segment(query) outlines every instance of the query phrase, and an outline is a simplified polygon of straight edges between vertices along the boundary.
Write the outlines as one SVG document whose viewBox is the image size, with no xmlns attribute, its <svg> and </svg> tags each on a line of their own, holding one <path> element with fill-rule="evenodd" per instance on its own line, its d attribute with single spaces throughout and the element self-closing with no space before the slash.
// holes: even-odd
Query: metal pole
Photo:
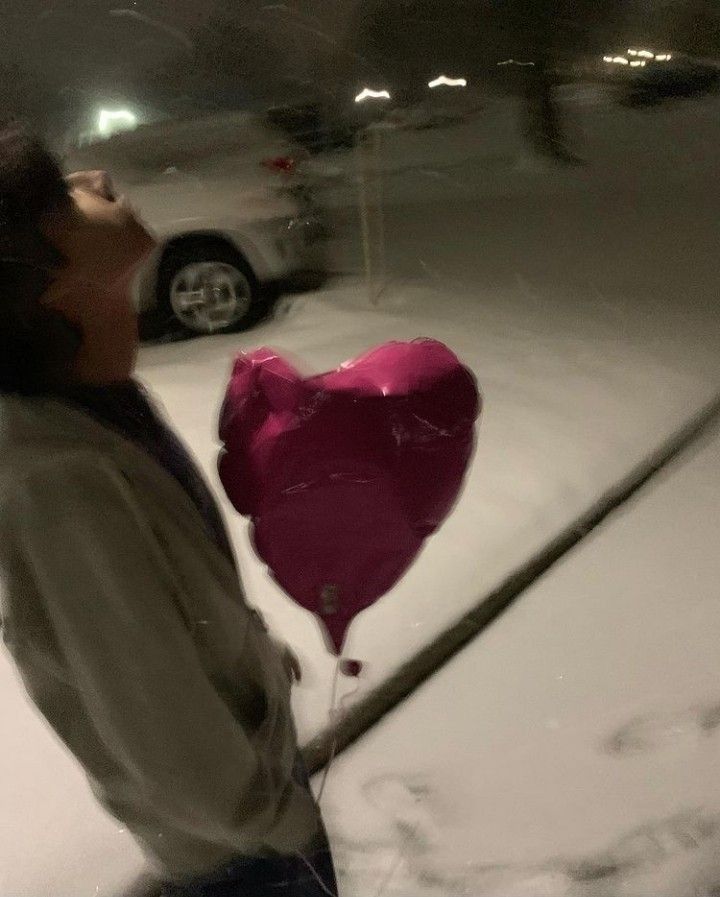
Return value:
<svg viewBox="0 0 720 897">
<path fill-rule="evenodd" d="M 358 201 L 361 226 L 365 275 L 370 304 L 377 305 L 379 298 L 385 287 L 386 273 L 385 238 L 381 162 L 382 136 L 379 128 L 371 126 L 360 134 L 356 146 L 356 152 L 358 175 Z"/>
<path fill-rule="evenodd" d="M 358 202 L 360 217 L 366 285 L 370 302 L 374 303 L 373 280 L 373 269 L 371 247 L 370 218 L 368 187 L 368 172 L 367 143 L 364 130 L 358 134 L 356 146 L 356 158 L 358 174 Z"/>
<path fill-rule="evenodd" d="M 375 303 L 376 305 L 386 285 L 386 252 L 384 218 L 383 174 L 382 165 L 382 133 L 380 128 L 376 127 L 373 131 L 373 150 L 376 190 L 376 217 L 377 261 L 378 279 Z"/>
</svg>

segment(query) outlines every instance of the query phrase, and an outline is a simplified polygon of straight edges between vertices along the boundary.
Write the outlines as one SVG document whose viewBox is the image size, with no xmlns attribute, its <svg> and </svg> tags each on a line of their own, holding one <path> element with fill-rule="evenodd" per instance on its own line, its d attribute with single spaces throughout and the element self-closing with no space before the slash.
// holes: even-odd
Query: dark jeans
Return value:
<svg viewBox="0 0 720 897">
<path fill-rule="evenodd" d="M 321 822 L 321 834 L 316 847 L 306 856 L 240 857 L 200 880 L 182 885 L 167 885 L 162 892 L 163 897 L 328 897 L 337 895 L 337 887 L 332 857 L 326 833 Z M 294 770 L 295 779 L 309 790 L 310 786 L 303 762 L 299 757 Z"/>
</svg>

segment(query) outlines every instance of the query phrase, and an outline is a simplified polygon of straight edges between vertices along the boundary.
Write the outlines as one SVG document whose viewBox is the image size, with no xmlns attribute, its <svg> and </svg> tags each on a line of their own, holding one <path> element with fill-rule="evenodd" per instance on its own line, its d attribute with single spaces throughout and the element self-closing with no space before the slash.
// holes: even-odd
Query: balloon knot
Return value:
<svg viewBox="0 0 720 897">
<path fill-rule="evenodd" d="M 359 660 L 346 659 L 341 661 L 340 665 L 340 669 L 343 674 L 350 677 L 358 677 L 362 669 L 362 664 Z"/>
</svg>

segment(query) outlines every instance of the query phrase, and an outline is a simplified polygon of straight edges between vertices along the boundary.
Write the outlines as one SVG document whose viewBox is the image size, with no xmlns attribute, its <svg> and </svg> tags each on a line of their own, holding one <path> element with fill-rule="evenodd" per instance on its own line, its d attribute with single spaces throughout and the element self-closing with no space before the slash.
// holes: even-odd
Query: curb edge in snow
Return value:
<svg viewBox="0 0 720 897">
<path fill-rule="evenodd" d="M 305 746 L 302 751 L 310 773 L 316 773 L 331 762 L 332 758 L 347 748 L 396 707 L 444 665 L 516 600 L 538 579 L 653 477 L 720 420 L 720 393 L 710 402 L 633 469 L 629 474 L 611 487 L 589 508 L 531 558 L 507 577 L 498 587 L 486 595 L 470 610 L 348 711 L 336 726 L 327 728 Z"/>
</svg>

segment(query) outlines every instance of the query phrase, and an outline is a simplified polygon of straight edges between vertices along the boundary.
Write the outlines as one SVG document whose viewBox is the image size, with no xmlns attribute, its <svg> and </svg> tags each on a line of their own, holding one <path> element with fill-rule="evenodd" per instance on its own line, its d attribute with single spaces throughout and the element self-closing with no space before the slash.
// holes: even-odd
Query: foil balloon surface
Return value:
<svg viewBox="0 0 720 897">
<path fill-rule="evenodd" d="M 318 616 L 324 625 L 331 649 L 340 656 L 347 629 L 355 615 L 375 602 L 396 584 L 420 552 L 425 539 L 439 527 L 456 502 L 473 451 L 475 426 L 482 405 L 474 376 L 446 346 L 432 339 L 387 343 L 327 373 L 305 377 L 275 352 L 266 348 L 237 356 L 221 413 L 219 474 L 227 495 L 237 511 L 251 519 L 254 548 L 284 591 L 300 605 Z"/>
</svg>

